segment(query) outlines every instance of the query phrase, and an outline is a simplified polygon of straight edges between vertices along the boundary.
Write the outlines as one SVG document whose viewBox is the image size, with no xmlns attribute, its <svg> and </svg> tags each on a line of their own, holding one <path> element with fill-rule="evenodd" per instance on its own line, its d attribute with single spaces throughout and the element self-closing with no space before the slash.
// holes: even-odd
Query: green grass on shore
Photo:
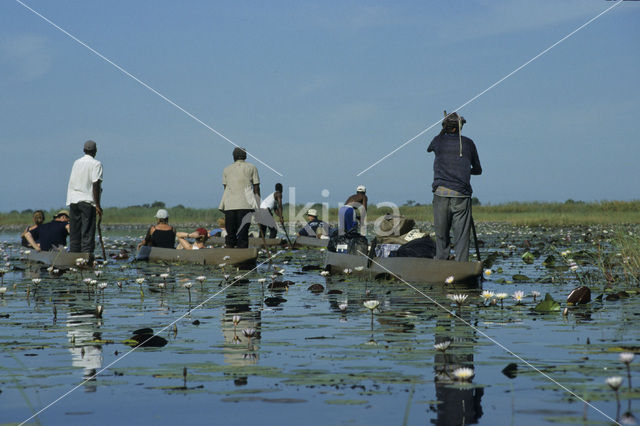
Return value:
<svg viewBox="0 0 640 426">
<path fill-rule="evenodd" d="M 552 226 L 602 224 L 640 224 L 640 201 L 619 201 L 583 202 L 570 200 L 563 203 L 533 202 L 514 202 L 496 205 L 474 206 L 474 218 L 476 222 L 497 222 L 518 225 L 547 225 Z M 105 208 L 103 224 L 154 224 L 154 217 L 157 207 L 145 206 L 131 206 L 122 208 L 114 207 Z M 212 224 L 224 215 L 217 209 L 200 209 L 178 206 L 168 208 L 171 224 Z M 431 205 L 405 205 L 399 207 L 400 213 L 419 222 L 431 222 L 433 217 Z M 21 212 L 15 211 L 0 214 L 0 226 L 25 225 L 32 223 L 32 211 L 26 210 Z M 369 207 L 368 218 L 370 223 L 383 214 L 392 212 L 390 207 L 377 208 L 373 205 Z M 328 210 L 328 221 L 333 222 L 337 220 L 337 207 Z M 49 210 L 46 215 L 46 221 L 51 219 L 57 210 Z M 289 220 L 289 206 L 285 204 L 285 220 Z M 298 205 L 294 211 L 296 216 L 302 211 L 303 205 Z M 322 214 L 322 204 L 313 206 Z"/>
</svg>

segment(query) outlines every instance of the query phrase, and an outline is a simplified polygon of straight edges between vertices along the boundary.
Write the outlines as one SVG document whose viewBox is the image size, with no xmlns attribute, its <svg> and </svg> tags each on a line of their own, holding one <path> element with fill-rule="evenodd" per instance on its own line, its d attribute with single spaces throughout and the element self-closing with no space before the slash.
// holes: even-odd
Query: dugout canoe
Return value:
<svg viewBox="0 0 640 426">
<path fill-rule="evenodd" d="M 176 263 L 189 263 L 216 266 L 223 263 L 230 265 L 241 267 L 250 267 L 255 265 L 258 254 L 258 248 L 253 248 L 239 249 L 235 248 L 231 249 L 223 248 L 208 248 L 196 250 L 183 250 L 155 247 L 142 246 L 139 251 L 136 260 L 161 261 Z"/>
<path fill-rule="evenodd" d="M 279 238 L 265 238 L 266 246 L 270 247 L 275 246 L 283 246 L 287 241 Z M 249 248 L 260 248 L 264 247 L 263 239 L 259 238 L 250 237 L 249 240 Z M 220 245 L 220 246 L 225 244 L 225 237 L 210 237 L 205 244 L 210 244 L 215 246 Z"/>
<path fill-rule="evenodd" d="M 25 257 L 30 261 L 41 263 L 52 266 L 63 267 L 69 267 L 76 266 L 76 259 L 81 258 L 88 260 L 88 253 L 81 253 L 61 251 L 53 250 L 55 251 L 40 251 L 32 250 Z"/>
<path fill-rule="evenodd" d="M 304 236 L 297 236 L 293 244 L 296 248 L 305 247 L 309 247 L 326 248 L 328 245 L 329 239 L 312 237 Z"/>
<path fill-rule="evenodd" d="M 454 285 L 461 285 L 467 288 L 475 288 L 479 286 L 482 272 L 482 263 L 477 261 L 467 262 L 461 262 L 423 258 L 396 257 L 384 258 L 373 258 L 371 263 L 366 256 L 327 252 L 325 259 L 325 268 L 333 273 L 343 274 L 346 268 L 354 274 L 358 274 L 370 279 L 383 279 L 398 278 L 411 283 L 424 283 L 443 284 L 448 277 L 454 276 Z"/>
</svg>

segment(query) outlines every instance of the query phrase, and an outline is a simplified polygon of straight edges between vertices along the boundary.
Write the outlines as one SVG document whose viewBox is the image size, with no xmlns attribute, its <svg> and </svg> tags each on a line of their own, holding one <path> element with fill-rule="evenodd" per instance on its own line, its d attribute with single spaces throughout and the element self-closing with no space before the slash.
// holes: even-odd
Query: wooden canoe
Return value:
<svg viewBox="0 0 640 426">
<path fill-rule="evenodd" d="M 329 239 L 312 237 L 304 236 L 297 236 L 293 244 L 295 248 L 296 247 L 309 247 L 326 248 L 328 245 Z"/>
<path fill-rule="evenodd" d="M 467 262 L 459 262 L 426 258 L 393 257 L 387 258 L 375 258 L 370 262 L 366 256 L 344 254 L 327 252 L 325 259 L 325 268 L 334 273 L 344 273 L 345 269 L 349 269 L 350 273 L 363 275 L 371 279 L 389 278 L 398 277 L 405 281 L 413 283 L 439 283 L 443 284 L 448 277 L 454 276 L 454 284 L 460 284 L 468 288 L 474 288 L 479 286 L 482 269 L 482 263 L 477 261 Z"/>
<path fill-rule="evenodd" d="M 55 251 L 40 251 L 32 250 L 25 256 L 29 261 L 38 262 L 52 266 L 65 267 L 71 267 L 76 266 L 76 259 L 81 258 L 88 260 L 88 253 L 81 253 L 61 251 L 53 250 Z"/>
<path fill-rule="evenodd" d="M 155 247 L 142 246 L 135 260 L 162 261 L 180 263 L 190 263 L 216 266 L 223 263 L 236 266 L 249 267 L 256 264 L 256 260 L 258 256 L 258 248 L 237 249 L 217 248 L 210 248 L 195 250 L 183 250 Z"/>
<path fill-rule="evenodd" d="M 287 241 L 279 238 L 266 238 L 265 240 L 267 247 L 276 246 L 283 246 Z M 260 248 L 264 247 L 263 240 L 260 238 L 255 238 L 251 237 L 249 240 L 249 248 Z M 210 237 L 206 244 L 214 245 L 215 246 L 220 245 L 220 246 L 225 244 L 225 237 Z"/>
</svg>

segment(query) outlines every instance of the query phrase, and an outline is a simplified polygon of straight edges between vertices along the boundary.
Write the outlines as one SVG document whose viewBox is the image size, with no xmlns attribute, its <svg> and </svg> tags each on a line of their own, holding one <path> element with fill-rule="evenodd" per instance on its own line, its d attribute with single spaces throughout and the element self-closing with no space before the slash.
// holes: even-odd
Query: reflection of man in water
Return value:
<svg viewBox="0 0 640 426">
<path fill-rule="evenodd" d="M 442 374 L 445 370 L 452 376 L 451 371 L 461 367 L 474 368 L 473 361 L 473 343 L 475 339 L 472 329 L 443 313 L 439 315 L 436 330 L 446 330 L 435 334 L 435 344 L 450 341 L 452 346 L 456 346 L 455 353 L 448 353 L 454 351 L 436 352 L 435 361 L 436 379 L 435 383 L 436 397 L 439 402 L 437 406 L 437 418 L 431 420 L 434 425 L 450 425 L 475 424 L 482 415 L 481 399 L 484 392 L 483 387 L 462 387 L 457 383 L 448 380 L 446 374 Z"/>
<path fill-rule="evenodd" d="M 83 367 L 83 376 L 85 380 L 93 376 L 101 368 L 103 359 L 102 356 L 101 345 L 90 345 L 85 344 L 94 340 L 95 335 L 94 331 L 99 325 L 99 320 L 92 311 L 88 311 L 81 312 L 70 312 L 66 321 L 67 329 L 67 334 L 69 341 L 73 343 L 69 349 L 72 356 L 72 367 Z M 86 392 L 96 392 L 96 381 L 95 377 L 85 383 L 84 388 Z"/>
<path fill-rule="evenodd" d="M 225 311 L 222 317 L 221 324 L 224 340 L 223 356 L 225 364 L 232 366 L 244 366 L 256 364 L 258 361 L 258 343 L 260 338 L 261 318 L 261 313 L 257 310 L 252 311 L 248 286 L 244 285 L 239 285 L 228 288 L 226 296 Z M 243 335 L 243 329 L 255 329 L 255 336 L 250 339 Z M 234 381 L 236 385 L 247 385 L 247 377 L 235 377 Z M 235 328 L 235 333 L 233 319 L 234 315 L 240 316 L 240 322 Z"/>
</svg>

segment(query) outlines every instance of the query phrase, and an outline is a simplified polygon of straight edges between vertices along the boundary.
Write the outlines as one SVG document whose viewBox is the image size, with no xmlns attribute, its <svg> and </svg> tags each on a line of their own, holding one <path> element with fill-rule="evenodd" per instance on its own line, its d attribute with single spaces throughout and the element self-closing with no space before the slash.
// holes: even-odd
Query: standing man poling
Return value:
<svg viewBox="0 0 640 426">
<path fill-rule="evenodd" d="M 70 243 L 69 248 L 70 252 L 78 252 L 89 253 L 90 264 L 93 262 L 95 243 L 96 215 L 102 217 L 101 199 L 103 171 L 101 162 L 95 159 L 97 148 L 95 141 L 89 140 L 84 143 L 84 156 L 74 162 L 68 184 L 67 203 L 70 208 Z"/>
<path fill-rule="evenodd" d="M 470 138 L 461 136 L 460 131 L 466 120 L 455 112 L 446 116 L 442 123 L 443 130 L 431 142 L 427 151 L 435 153 L 434 166 L 434 178 L 432 189 L 434 194 L 433 203 L 434 224 L 436 235 L 436 259 L 448 259 L 450 252 L 450 245 L 453 241 L 456 261 L 467 261 L 469 252 L 469 239 L 472 220 L 471 209 L 471 202 L 472 188 L 470 182 L 470 175 L 480 175 L 482 171 L 475 144 Z M 453 231 L 453 240 L 452 242 L 449 231 Z"/>
<path fill-rule="evenodd" d="M 237 147 L 233 151 L 234 163 L 226 167 L 223 172 L 223 182 L 224 192 L 219 207 L 225 216 L 225 228 L 227 232 L 225 239 L 225 246 L 229 248 L 248 248 L 248 235 L 250 220 L 243 220 L 247 214 L 251 214 L 258 207 L 257 200 L 260 196 L 259 174 L 255 165 L 246 162 L 246 149 Z"/>
<path fill-rule="evenodd" d="M 260 209 L 267 212 L 272 217 L 274 212 L 280 219 L 280 222 L 283 223 L 283 214 L 282 197 L 283 187 L 281 183 L 275 183 L 275 191 L 263 199 L 260 204 Z M 268 226 L 261 223 L 260 226 L 260 231 L 262 236 L 270 238 L 276 238 L 277 232 L 277 228 L 274 226 Z M 267 235 L 267 230 L 269 231 Z"/>
</svg>

